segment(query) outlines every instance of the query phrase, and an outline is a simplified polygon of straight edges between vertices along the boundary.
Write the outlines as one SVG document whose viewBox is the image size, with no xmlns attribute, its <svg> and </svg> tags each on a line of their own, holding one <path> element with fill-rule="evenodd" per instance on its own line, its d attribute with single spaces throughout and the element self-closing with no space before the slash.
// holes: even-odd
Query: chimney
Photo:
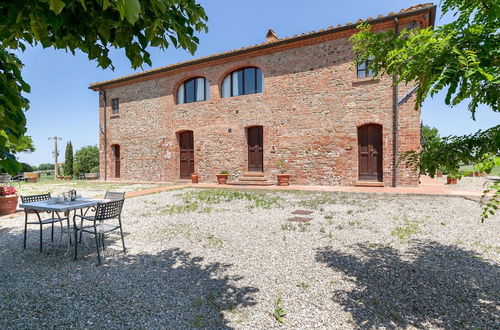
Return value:
<svg viewBox="0 0 500 330">
<path fill-rule="evenodd" d="M 276 34 L 272 29 L 269 29 L 266 35 L 266 42 L 274 42 L 279 40 L 279 39 Z"/>
</svg>

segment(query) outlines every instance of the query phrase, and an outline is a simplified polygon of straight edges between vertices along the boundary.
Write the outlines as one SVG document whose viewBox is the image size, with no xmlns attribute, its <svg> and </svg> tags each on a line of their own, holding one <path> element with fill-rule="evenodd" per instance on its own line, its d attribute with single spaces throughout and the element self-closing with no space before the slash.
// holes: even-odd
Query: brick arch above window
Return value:
<svg viewBox="0 0 500 330">
<path fill-rule="evenodd" d="M 221 97 L 223 98 L 242 95 L 254 94 L 263 92 L 264 77 L 261 69 L 255 66 L 247 66 L 232 71 L 227 74 L 223 79 L 221 83 Z"/>
<path fill-rule="evenodd" d="M 176 93 L 176 104 L 180 104 L 196 102 L 204 101 L 210 99 L 210 85 L 209 80 L 204 77 L 199 76 L 195 76 L 187 79 L 182 82 L 177 88 Z"/>
</svg>

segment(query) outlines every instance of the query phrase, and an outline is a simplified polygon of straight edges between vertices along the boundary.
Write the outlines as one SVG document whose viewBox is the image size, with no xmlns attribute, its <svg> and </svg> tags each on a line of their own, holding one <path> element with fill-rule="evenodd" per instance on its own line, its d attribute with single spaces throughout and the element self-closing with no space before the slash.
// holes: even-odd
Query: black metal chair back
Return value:
<svg viewBox="0 0 500 330">
<path fill-rule="evenodd" d="M 99 203 L 96 210 L 95 215 L 95 220 L 104 220 L 108 219 L 117 218 L 120 216 L 124 202 L 124 199 L 119 199 L 121 200 L 117 200 L 104 203 Z"/>
<path fill-rule="evenodd" d="M 105 197 L 104 197 L 105 199 L 114 200 L 120 200 L 125 198 L 125 192 L 116 192 L 106 191 Z"/>
<path fill-rule="evenodd" d="M 29 203 L 43 201 L 48 200 L 51 198 L 51 194 L 49 193 L 45 194 L 43 194 L 27 196 L 21 196 L 21 199 L 22 203 Z"/>
</svg>

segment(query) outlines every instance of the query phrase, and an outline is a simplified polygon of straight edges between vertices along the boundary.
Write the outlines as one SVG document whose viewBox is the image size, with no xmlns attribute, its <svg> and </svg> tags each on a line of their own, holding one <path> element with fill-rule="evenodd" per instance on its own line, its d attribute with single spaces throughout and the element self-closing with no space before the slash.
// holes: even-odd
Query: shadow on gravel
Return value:
<svg viewBox="0 0 500 330">
<path fill-rule="evenodd" d="M 453 246 L 442 245 L 436 242 L 426 241 L 415 241 L 404 254 L 391 247 L 374 247 L 369 244 L 360 244 L 353 246 L 351 253 L 340 252 L 328 247 L 318 250 L 315 259 L 344 274 L 347 281 L 352 282 L 355 288 L 351 290 L 336 290 L 333 297 L 352 317 L 358 328 L 369 328 L 376 327 L 398 328 L 415 327 L 420 328 L 437 327 L 449 329 L 488 328 L 497 328 L 500 315 L 500 295 L 500 271 L 498 265 L 482 260 L 476 253 Z"/>
<path fill-rule="evenodd" d="M 100 268 L 96 266 L 95 254 L 87 253 L 75 262 L 71 257 L 63 255 L 64 251 L 47 249 L 42 254 L 37 251 L 38 246 L 35 239 L 31 240 L 26 251 L 22 250 L 22 235 L 4 231 L 0 233 L 0 328 L 150 328 L 187 328 L 200 327 L 228 329 L 227 313 L 240 313 L 240 308 L 255 305 L 254 294 L 259 290 L 254 287 L 239 287 L 238 282 L 242 277 L 228 274 L 231 264 L 209 263 L 180 249 L 169 249 L 153 254 L 124 255 L 115 251 Z"/>
</svg>

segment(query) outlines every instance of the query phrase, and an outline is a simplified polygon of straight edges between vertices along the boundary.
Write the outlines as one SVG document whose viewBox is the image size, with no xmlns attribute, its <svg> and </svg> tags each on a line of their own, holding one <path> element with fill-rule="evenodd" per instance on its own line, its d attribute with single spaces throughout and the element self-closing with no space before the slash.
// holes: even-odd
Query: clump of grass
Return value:
<svg viewBox="0 0 500 330">
<path fill-rule="evenodd" d="M 295 231 L 297 229 L 296 226 L 290 223 L 284 223 L 286 224 L 282 224 L 281 228 L 283 229 L 281 230 L 286 230 Z"/>
<path fill-rule="evenodd" d="M 298 224 L 299 228 L 300 231 L 303 232 L 307 231 L 307 229 L 310 225 L 311 224 L 307 222 L 303 223 L 302 222 Z"/>
<path fill-rule="evenodd" d="M 309 288 L 309 284 L 302 282 L 301 282 L 297 284 L 297 287 L 301 288 L 305 290 L 308 290 Z"/>
<path fill-rule="evenodd" d="M 269 209 L 280 205 L 281 197 L 272 195 L 268 193 L 221 189 L 203 189 L 180 194 L 178 196 L 182 197 L 185 204 L 198 203 L 209 205 L 225 203 L 237 200 L 243 200 L 253 203 L 249 206 L 252 208 L 258 208 Z"/>
<path fill-rule="evenodd" d="M 403 241 L 421 232 L 420 226 L 419 225 L 420 221 L 414 220 L 405 219 L 403 224 L 394 228 L 391 233 L 392 236 L 397 238 Z"/>
<path fill-rule="evenodd" d="M 282 299 L 279 295 L 275 301 L 274 307 L 275 306 L 274 310 L 273 315 L 278 322 L 283 323 L 284 323 L 284 319 L 282 319 L 286 316 L 287 312 L 282 306 Z"/>
<path fill-rule="evenodd" d="M 218 238 L 213 235 L 209 234 L 207 237 L 208 242 L 208 246 L 211 247 L 217 247 L 222 246 L 223 242 L 223 240 Z"/>
<path fill-rule="evenodd" d="M 164 210 L 168 215 L 180 214 L 197 211 L 199 207 L 199 204 L 194 202 L 190 202 L 192 203 L 188 203 L 180 205 L 170 205 L 164 208 Z"/>
<path fill-rule="evenodd" d="M 357 221 L 349 221 L 348 224 L 350 226 L 357 226 L 361 225 L 361 222 L 356 220 Z"/>
</svg>

